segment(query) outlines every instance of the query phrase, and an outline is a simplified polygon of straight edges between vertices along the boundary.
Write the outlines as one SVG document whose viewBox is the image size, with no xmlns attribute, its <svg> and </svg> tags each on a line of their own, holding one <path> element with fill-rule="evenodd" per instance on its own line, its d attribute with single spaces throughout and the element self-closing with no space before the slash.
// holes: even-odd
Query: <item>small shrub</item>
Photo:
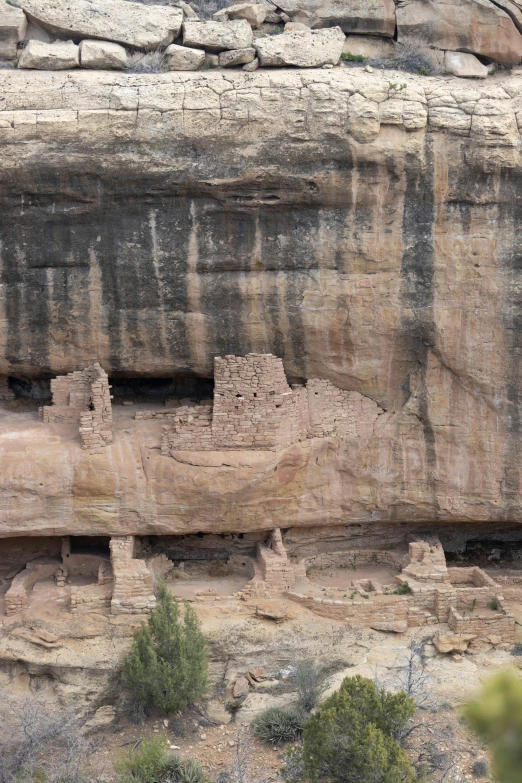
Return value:
<svg viewBox="0 0 522 783">
<path fill-rule="evenodd" d="M 135 52 L 129 56 L 126 70 L 132 73 L 138 73 L 151 74 L 162 73 L 168 71 L 168 64 L 166 55 L 160 50 L 149 52 Z"/>
<path fill-rule="evenodd" d="M 178 783 L 203 783 L 207 780 L 199 761 L 193 759 L 189 759 L 181 764 L 181 767 L 177 775 Z"/>
<path fill-rule="evenodd" d="M 177 755 L 169 753 L 165 739 L 156 737 L 143 740 L 138 748 L 116 762 L 115 767 L 121 783 L 158 783 L 169 778 L 177 778 L 184 763 Z"/>
<path fill-rule="evenodd" d="M 295 741 L 301 736 L 306 718 L 303 712 L 296 708 L 288 707 L 284 708 L 275 706 L 265 710 L 257 716 L 253 723 L 253 731 L 260 739 L 267 743 L 280 744 L 289 741 Z"/>
<path fill-rule="evenodd" d="M 348 62 L 362 63 L 368 61 L 366 60 L 370 59 L 362 55 L 355 55 L 348 52 L 343 52 L 341 55 L 341 61 Z"/>
<path fill-rule="evenodd" d="M 499 604 L 497 599 L 495 598 L 493 598 L 488 604 L 488 606 L 491 610 L 496 611 L 500 610 L 499 609 Z"/>
<path fill-rule="evenodd" d="M 435 50 L 433 50 L 427 40 L 419 36 L 409 36 L 403 38 L 396 46 L 394 54 L 392 58 L 384 58 L 379 60 L 379 65 L 388 68 L 395 68 L 413 73 L 420 73 L 423 75 L 435 75 L 441 73 L 442 70 L 437 61 Z"/>
<path fill-rule="evenodd" d="M 485 760 L 479 759 L 474 762 L 472 768 L 472 772 L 474 776 L 480 778 L 487 777 L 489 773 L 489 769 L 488 764 Z"/>
<path fill-rule="evenodd" d="M 412 590 L 411 587 L 408 582 L 404 582 L 404 583 L 394 590 L 394 594 L 401 595 L 407 595 L 412 594 Z"/>
<path fill-rule="evenodd" d="M 297 662 L 295 671 L 292 678 L 296 685 L 298 696 L 298 703 L 300 708 L 305 712 L 309 712 L 316 707 L 320 696 L 324 689 L 322 681 L 323 669 L 316 661 L 309 659 Z"/>
</svg>

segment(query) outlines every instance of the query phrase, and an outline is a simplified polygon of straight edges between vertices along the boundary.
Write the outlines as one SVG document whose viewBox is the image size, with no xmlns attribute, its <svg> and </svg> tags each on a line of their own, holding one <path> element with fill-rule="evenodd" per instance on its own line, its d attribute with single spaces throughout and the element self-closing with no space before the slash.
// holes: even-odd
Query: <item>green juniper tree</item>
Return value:
<svg viewBox="0 0 522 783">
<path fill-rule="evenodd" d="M 204 692 L 207 682 L 207 656 L 205 639 L 201 631 L 199 620 L 194 609 L 186 602 L 182 619 L 179 605 L 169 592 L 165 584 L 161 582 L 158 589 L 157 604 L 151 613 L 147 623 L 135 632 L 131 651 L 123 664 L 123 677 L 136 702 L 147 712 L 154 705 L 167 714 L 172 714 L 194 703 Z"/>
<path fill-rule="evenodd" d="M 415 702 L 402 691 L 395 694 L 377 688 L 373 681 L 359 676 L 345 678 L 339 690 L 326 699 L 320 710 L 309 719 L 304 728 L 303 744 L 304 777 L 314 783 L 325 779 L 334 783 L 414 783 L 415 776 L 405 751 L 397 741 L 409 719 L 414 715 Z"/>
</svg>

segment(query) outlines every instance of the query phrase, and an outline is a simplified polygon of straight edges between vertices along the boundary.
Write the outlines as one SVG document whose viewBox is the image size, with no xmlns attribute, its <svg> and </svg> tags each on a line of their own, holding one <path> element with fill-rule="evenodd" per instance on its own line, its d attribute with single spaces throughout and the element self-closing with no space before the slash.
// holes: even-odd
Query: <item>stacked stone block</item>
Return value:
<svg viewBox="0 0 522 783">
<path fill-rule="evenodd" d="M 214 375 L 215 385 L 213 406 L 197 406 L 188 412 L 179 408 L 170 415 L 163 412 L 143 413 L 140 418 L 173 418 L 173 429 L 164 433 L 161 453 L 168 455 L 178 450 L 204 450 L 249 449 L 279 450 L 310 437 L 323 437 L 338 436 L 351 439 L 372 435 L 374 423 L 382 411 L 374 401 L 355 392 L 348 392 L 337 388 L 330 381 L 314 379 L 307 382 L 307 386 L 288 385 L 281 359 L 269 354 L 249 354 L 244 357 L 229 355 L 224 358 L 216 357 L 214 361 Z"/>
<path fill-rule="evenodd" d="M 72 586 L 70 592 L 70 610 L 72 614 L 91 612 L 99 612 L 108 609 L 111 605 L 111 601 L 112 591 L 110 587 L 98 585 L 86 585 L 88 586 L 78 587 Z"/>
<path fill-rule="evenodd" d="M 154 587 L 153 576 L 144 560 L 135 559 L 135 540 L 133 536 L 112 537 L 110 543 L 112 568 L 114 579 L 111 606 L 111 614 L 135 614 L 148 613 L 155 605 L 156 601 L 154 593 Z"/>
<path fill-rule="evenodd" d="M 112 426 L 112 411 L 110 389 L 107 375 L 97 362 L 93 367 L 88 369 L 91 380 L 89 410 L 81 413 L 80 422 L 80 436 L 82 448 L 89 449 L 110 445 L 113 439 Z"/>
<path fill-rule="evenodd" d="M 183 407 L 173 410 L 169 416 L 174 425 L 173 429 L 166 431 L 162 440 L 161 453 L 165 456 L 169 456 L 171 451 L 180 450 L 196 451 L 201 450 L 210 450 L 215 448 L 212 431 L 212 405 L 200 405 L 193 407 Z"/>
<path fill-rule="evenodd" d="M 348 439 L 355 439 L 362 436 L 370 436 L 373 432 L 374 422 L 382 411 L 374 401 L 356 392 L 340 389 L 328 380 L 322 379 L 312 379 L 307 382 L 308 403 L 310 414 L 310 429 L 313 437 L 333 437 L 338 436 Z"/>
<path fill-rule="evenodd" d="M 55 575 L 57 568 L 57 562 L 53 560 L 44 560 L 42 561 L 33 561 L 27 564 L 26 568 L 14 577 L 10 587 L 5 596 L 6 615 L 10 615 L 15 614 L 28 608 L 30 593 L 33 587 L 38 581 L 52 577 Z"/>
<path fill-rule="evenodd" d="M 110 389 L 107 375 L 97 362 L 81 371 L 75 371 L 63 376 L 59 376 L 51 381 L 52 405 L 40 408 L 40 413 L 44 422 L 63 422 L 68 421 L 78 423 L 82 448 L 87 449 L 109 445 L 112 441 L 112 413 Z"/>
</svg>

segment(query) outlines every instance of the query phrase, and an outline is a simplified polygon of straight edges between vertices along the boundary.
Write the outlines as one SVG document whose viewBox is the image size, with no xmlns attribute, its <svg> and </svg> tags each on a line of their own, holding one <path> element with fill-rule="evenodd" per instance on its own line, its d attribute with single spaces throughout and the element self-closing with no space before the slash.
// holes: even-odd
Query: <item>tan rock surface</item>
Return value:
<svg viewBox="0 0 522 783">
<path fill-rule="evenodd" d="M 338 26 L 330 29 L 313 31 L 309 30 L 298 30 L 290 31 L 277 35 L 257 38 L 254 42 L 261 66 L 278 66 L 291 65 L 301 67 L 316 67 L 328 64 L 334 65 L 338 63 L 340 58 L 345 39 L 344 35 Z"/>
<path fill-rule="evenodd" d="M 20 55 L 18 66 L 21 69 L 35 69 L 45 71 L 49 71 L 68 70 L 79 66 L 79 47 L 72 41 L 58 41 L 51 43 L 46 43 L 35 40 L 30 40 Z"/>
<path fill-rule="evenodd" d="M 309 15 L 310 26 L 315 28 L 322 27 L 340 26 L 345 33 L 350 33 L 393 36 L 395 29 L 395 5 L 393 0 L 283 0 L 277 5 L 292 18 L 297 18 L 300 22 L 303 14 Z"/>
<path fill-rule="evenodd" d="M 397 25 L 399 43 L 407 36 L 423 37 L 428 42 L 439 49 L 465 51 L 489 57 L 502 63 L 517 64 L 522 58 L 522 36 L 509 13 L 501 7 L 507 3 L 496 3 L 489 0 L 405 0 L 397 6 Z"/>
<path fill-rule="evenodd" d="M 126 67 L 128 61 L 128 57 L 126 49 L 118 44 L 110 42 L 93 40 L 82 40 L 79 45 L 80 51 L 80 62 L 82 67 L 93 69 L 122 69 Z"/>
<path fill-rule="evenodd" d="M 171 43 L 180 31 L 183 18 L 183 10 L 162 5 L 145 5 L 124 0 L 104 0 L 99 5 L 86 0 L 75 0 L 71 3 L 66 0 L 12 0 L 12 5 L 19 7 L 32 19 L 53 33 L 74 37 L 103 39 L 142 48 L 150 49 Z"/>
<path fill-rule="evenodd" d="M 198 21 L 186 20 L 183 25 L 183 42 L 185 46 L 218 51 L 244 49 L 251 46 L 253 37 L 251 25 L 244 19 L 236 19 L 228 21 Z"/>
</svg>

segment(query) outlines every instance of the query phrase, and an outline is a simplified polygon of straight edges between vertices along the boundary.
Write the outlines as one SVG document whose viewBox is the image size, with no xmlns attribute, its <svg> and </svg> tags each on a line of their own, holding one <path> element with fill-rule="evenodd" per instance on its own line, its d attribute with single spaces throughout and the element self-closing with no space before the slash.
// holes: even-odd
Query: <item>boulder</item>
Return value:
<svg viewBox="0 0 522 783">
<path fill-rule="evenodd" d="M 427 43 L 440 49 L 454 51 L 458 50 L 478 54 L 506 64 L 518 64 L 522 57 L 522 37 L 508 13 L 489 0 L 410 0 L 406 0 L 397 9 L 398 42 L 403 42 L 408 36 L 423 37 Z"/>
<path fill-rule="evenodd" d="M 215 21 L 195 21 L 189 20 L 183 23 L 183 45 L 207 49 L 213 51 L 218 51 L 244 49 L 251 46 L 253 38 L 252 29 L 245 19 L 219 22 Z"/>
<path fill-rule="evenodd" d="M 248 675 L 256 682 L 263 682 L 268 679 L 268 674 L 266 670 L 263 666 L 259 666 L 249 670 Z"/>
<path fill-rule="evenodd" d="M 336 65 L 340 59 L 345 39 L 344 32 L 338 27 L 314 31 L 299 31 L 285 32 L 279 35 L 255 39 L 254 45 L 257 51 L 261 66 L 279 66 L 292 65 L 300 67 L 318 67 L 327 64 Z"/>
<path fill-rule="evenodd" d="M 26 32 L 28 22 L 26 17 L 22 10 L 7 4 L 6 0 L 0 0 L 0 58 L 13 59 L 17 53 L 17 43 L 23 39 Z"/>
<path fill-rule="evenodd" d="M 79 46 L 75 45 L 72 41 L 59 41 L 49 44 L 39 41 L 33 40 L 28 42 L 19 59 L 18 68 L 23 69 L 52 70 L 65 70 L 77 67 L 79 66 Z"/>
<path fill-rule="evenodd" d="M 284 602 L 275 600 L 265 600 L 256 604 L 256 616 L 272 620 L 278 623 L 290 618 L 288 608 Z"/>
<path fill-rule="evenodd" d="M 487 78 L 488 74 L 488 67 L 484 65 L 472 54 L 446 51 L 444 57 L 444 68 L 446 72 L 455 76 L 469 78 Z"/>
<path fill-rule="evenodd" d="M 253 28 L 257 28 L 265 21 L 267 10 L 264 5 L 256 3 L 238 3 L 225 9 L 229 19 L 245 19 Z"/>
<path fill-rule="evenodd" d="M 202 67 L 205 60 L 205 51 L 203 50 L 171 44 L 165 51 L 169 70 L 178 71 L 195 71 Z"/>
<path fill-rule="evenodd" d="M 395 53 L 395 45 L 393 40 L 386 38 L 357 35 L 349 35 L 346 38 L 343 48 L 343 53 L 359 56 L 374 60 L 392 58 Z"/>
<path fill-rule="evenodd" d="M 112 42 L 93 40 L 82 40 L 79 46 L 80 52 L 80 63 L 82 67 L 93 69 L 123 69 L 127 66 L 128 60 L 128 55 L 126 49 L 122 46 Z"/>
<path fill-rule="evenodd" d="M 146 5 L 125 0 L 104 0 L 99 4 L 84 0 L 10 0 L 17 6 L 27 13 L 30 18 L 51 32 L 62 35 L 67 35 L 77 38 L 92 38 L 106 40 L 146 49 L 153 49 L 160 46 L 170 44 L 179 34 L 183 18 L 183 11 L 179 8 L 164 6 Z"/>
<path fill-rule="evenodd" d="M 250 685 L 246 677 L 242 677 L 237 679 L 233 687 L 232 694 L 235 699 L 246 697 L 250 691 Z"/>
<path fill-rule="evenodd" d="M 292 20 L 303 21 L 308 18 L 311 27 L 316 28 L 339 26 L 346 33 L 381 35 L 390 37 L 394 36 L 396 20 L 394 0 L 282 0 L 277 4 Z"/>
<path fill-rule="evenodd" d="M 474 634 L 440 634 L 432 640 L 439 653 L 462 653 L 466 651 L 471 641 L 476 638 Z"/>
<path fill-rule="evenodd" d="M 255 58 L 255 49 L 249 47 L 244 49 L 235 50 L 231 50 L 220 53 L 219 58 L 219 67 L 229 67 L 251 63 Z"/>
</svg>

